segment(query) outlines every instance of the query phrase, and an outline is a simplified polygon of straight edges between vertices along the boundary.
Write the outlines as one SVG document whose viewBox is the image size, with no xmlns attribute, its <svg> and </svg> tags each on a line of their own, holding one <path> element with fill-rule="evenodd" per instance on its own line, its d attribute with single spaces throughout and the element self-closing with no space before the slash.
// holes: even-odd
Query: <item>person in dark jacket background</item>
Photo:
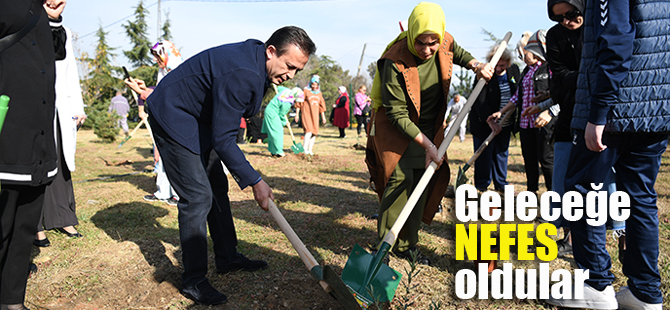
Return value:
<svg viewBox="0 0 670 310">
<path fill-rule="evenodd" d="M 266 43 L 251 39 L 244 42 L 223 45 L 206 50 L 188 59 L 166 76 L 147 99 L 152 111 L 149 118 L 156 143 L 163 159 L 168 178 L 179 196 L 179 229 L 184 271 L 182 275 L 182 293 L 200 303 L 211 305 L 227 302 L 227 297 L 212 287 L 207 278 L 207 229 L 208 225 L 213 243 L 217 272 L 224 273 L 239 270 L 253 271 L 268 267 L 267 262 L 260 260 L 250 260 L 236 250 L 237 240 L 228 194 L 228 180 L 223 171 L 222 160 L 241 189 L 252 186 L 255 199 L 263 210 L 268 210 L 269 200 L 274 199 L 271 189 L 246 159 L 236 142 L 241 117 L 250 117 L 260 110 L 263 97 L 271 84 L 279 84 L 294 77 L 297 71 L 303 68 L 317 48 L 304 30 L 291 25 L 276 30 Z"/>
<path fill-rule="evenodd" d="M 21 0 L 17 1 L 4 1 L 0 3 L 0 62 L 2 66 L 0 77 L 0 93 L 10 97 L 9 108 L 0 138 L 0 225 L 1 229 L 0 258 L 0 309 L 25 310 L 24 302 L 33 241 L 42 209 L 46 187 L 57 174 L 57 155 L 53 130 L 55 113 L 55 60 L 65 59 L 65 30 L 60 24 L 65 0 Z"/>
<path fill-rule="evenodd" d="M 667 79 L 670 74 L 670 47 L 667 43 L 670 38 L 670 0 L 648 2 L 634 1 L 609 2 L 607 7 L 596 1 L 587 1 L 585 13 L 584 42 L 571 127 L 575 130 L 565 182 L 566 191 L 576 191 L 585 196 L 590 190 L 598 191 L 612 167 L 616 169 L 618 190 L 625 192 L 630 200 L 630 214 L 626 220 L 626 247 L 623 270 L 628 286 L 621 287 L 615 295 L 612 284 L 615 278 L 611 271 L 611 259 L 606 248 L 606 229 L 604 223 L 587 222 L 586 217 L 571 223 L 574 257 L 579 268 L 589 270 L 588 277 L 583 288 L 583 299 L 548 299 L 549 304 L 565 307 L 604 309 L 663 309 L 663 293 L 660 288 L 661 278 L 658 266 L 659 240 L 657 195 L 654 186 L 670 130 L 670 85 Z"/>
<path fill-rule="evenodd" d="M 246 138 L 252 143 L 261 143 L 266 137 L 267 139 L 267 134 L 261 133 L 262 123 L 262 117 L 257 114 L 250 117 L 246 118 L 247 127 Z"/>
<path fill-rule="evenodd" d="M 548 0 L 548 14 L 550 19 L 558 23 L 548 30 L 546 39 L 547 43 L 547 58 L 552 74 L 550 86 L 552 101 L 560 106 L 560 113 L 557 118 L 553 136 L 554 142 L 554 157 L 553 186 L 552 190 L 562 196 L 565 192 L 564 183 L 564 178 L 568 163 L 570 151 L 572 147 L 572 139 L 570 125 L 574 103 L 574 96 L 577 85 L 577 78 L 583 43 L 582 38 L 583 24 L 584 0 Z M 559 257 L 572 254 L 572 244 L 569 223 L 561 214 L 558 220 L 551 222 L 558 228 L 564 228 L 564 238 L 557 242 L 558 252 Z M 561 207 L 559 202 L 551 207 Z"/>
<path fill-rule="evenodd" d="M 472 133 L 474 150 L 478 149 L 492 131 L 487 122 L 488 116 L 498 111 L 509 102 L 511 97 L 516 91 L 520 77 L 520 71 L 517 65 L 512 63 L 512 54 L 506 48 L 495 68 L 495 73 L 491 79 L 484 87 L 474 103 L 469 115 L 470 132 Z M 474 186 L 481 191 L 486 191 L 489 185 L 493 182 L 495 190 L 501 191 L 509 183 L 505 180 L 507 176 L 508 150 L 510 138 L 516 115 L 515 111 L 510 111 L 513 113 L 505 124 L 501 124 L 502 129 L 484 150 L 475 162 L 474 167 Z M 492 47 L 487 56 L 487 61 L 491 60 L 498 46 L 498 45 Z"/>
<path fill-rule="evenodd" d="M 42 215 L 38 224 L 38 231 L 33 244 L 39 247 L 49 246 L 50 242 L 45 232 L 47 230 L 56 229 L 63 233 L 69 238 L 79 238 L 83 235 L 74 227 L 79 224 L 76 212 L 76 201 L 73 188 L 72 173 L 76 170 L 75 160 L 77 129 L 83 124 L 87 117 L 85 112 L 76 59 L 73 47 L 72 36 L 70 29 L 63 27 L 67 35 L 66 44 L 66 59 L 56 61 L 56 78 L 55 82 L 56 96 L 55 104 L 56 108 L 56 143 L 57 153 L 59 157 L 58 166 L 59 171 L 55 179 L 46 188 Z"/>
<path fill-rule="evenodd" d="M 503 115 L 517 106 L 523 110 L 539 102 L 549 98 L 549 83 L 551 75 L 546 61 L 545 30 L 538 30 L 529 37 L 526 45 L 522 39 L 517 46 L 519 52 L 527 66 L 522 73 L 519 86 L 507 105 L 499 111 L 491 115 L 487 121 L 497 120 Z M 553 152 L 553 146 L 550 140 L 555 121 L 551 116 L 548 121 L 541 115 L 523 115 L 518 119 L 519 125 L 519 132 L 527 182 L 527 191 L 537 192 L 539 188 L 539 165 L 543 174 L 547 190 L 552 190 Z M 492 122 L 490 126 L 497 127 Z"/>
</svg>

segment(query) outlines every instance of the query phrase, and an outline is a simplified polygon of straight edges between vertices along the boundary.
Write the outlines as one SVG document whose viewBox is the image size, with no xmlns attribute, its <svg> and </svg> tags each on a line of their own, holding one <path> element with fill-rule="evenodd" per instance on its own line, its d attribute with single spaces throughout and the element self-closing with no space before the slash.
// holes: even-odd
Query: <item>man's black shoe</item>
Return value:
<svg viewBox="0 0 670 310">
<path fill-rule="evenodd" d="M 227 297 L 223 294 L 218 291 L 213 287 L 211 285 L 207 279 L 205 279 L 194 286 L 186 287 L 182 288 L 182 293 L 187 297 L 201 304 L 208 305 L 216 305 L 224 303 L 227 301 Z"/>
<path fill-rule="evenodd" d="M 395 255 L 400 258 L 406 259 L 406 260 L 410 261 L 414 258 L 412 258 L 412 253 L 416 251 L 416 263 L 423 265 L 430 266 L 430 260 L 419 251 L 418 249 L 414 248 L 410 248 L 410 249 L 400 252 L 402 251 L 393 251 L 394 255 Z"/>
<path fill-rule="evenodd" d="M 374 214 L 366 216 L 366 219 L 371 220 L 377 220 L 379 216 L 379 214 Z"/>
<path fill-rule="evenodd" d="M 29 265 L 29 269 L 28 274 L 29 278 L 33 275 L 37 273 L 38 269 L 37 265 L 31 262 Z"/>
<path fill-rule="evenodd" d="M 241 253 L 237 252 L 234 260 L 233 260 L 223 264 L 217 264 L 217 272 L 222 274 L 236 271 L 240 270 L 252 272 L 257 270 L 264 269 L 268 267 L 268 262 L 261 260 L 251 260 L 246 257 Z"/>
</svg>

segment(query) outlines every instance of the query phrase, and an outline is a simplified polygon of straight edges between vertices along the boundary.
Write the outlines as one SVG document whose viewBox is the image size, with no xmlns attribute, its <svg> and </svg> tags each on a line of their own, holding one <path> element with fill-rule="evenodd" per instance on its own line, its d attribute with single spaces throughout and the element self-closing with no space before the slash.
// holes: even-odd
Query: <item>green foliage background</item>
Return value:
<svg viewBox="0 0 670 310">
<path fill-rule="evenodd" d="M 121 67 L 113 65 L 114 59 L 119 55 L 115 52 L 120 48 L 108 46 L 106 33 L 101 25 L 96 34 L 98 38 L 94 56 L 83 53 L 79 61 L 83 64 L 84 74 L 81 81 L 86 110 L 89 120 L 83 126 L 87 128 L 101 128 L 106 126 L 110 123 L 105 116 L 111 99 L 115 94 L 116 90 L 127 88 L 123 82 L 124 74 Z M 325 115 L 330 115 L 334 103 L 339 96 L 338 87 L 343 85 L 348 89 L 350 97 L 350 110 L 353 115 L 354 96 L 361 85 L 366 85 L 370 91 L 376 68 L 376 62 L 370 63 L 364 71 L 368 73 L 367 77 L 362 74 L 358 76 L 342 68 L 340 64 L 327 55 L 316 55 L 311 57 L 305 68 L 295 76 L 293 80 L 286 81 L 282 86 L 306 88 L 313 74 L 320 75 L 321 87 L 327 110 Z M 134 10 L 134 17 L 123 24 L 128 40 L 128 44 L 121 52 L 128 60 L 133 67 L 127 68 L 133 78 L 144 80 L 147 86 L 156 85 L 156 77 L 159 70 L 150 52 L 153 43 L 149 41 L 148 28 L 146 21 L 149 12 L 145 6 L 144 0 L 140 0 Z M 453 86 L 452 92 L 459 92 L 467 97 L 472 90 L 473 75 L 467 70 L 463 70 L 455 75 L 461 83 Z M 137 103 L 129 90 L 123 94 L 129 101 L 131 108 L 128 118 L 131 122 L 137 118 Z M 171 40 L 169 13 L 167 17 L 161 29 L 162 33 L 161 40 Z M 263 102 L 263 109 L 276 93 L 269 90 Z M 494 42 L 498 39 L 484 29 L 484 34 L 488 34 Z M 111 141 L 106 135 L 101 135 L 100 138 L 106 141 Z M 352 126 L 356 125 L 355 120 L 351 115 Z"/>
</svg>

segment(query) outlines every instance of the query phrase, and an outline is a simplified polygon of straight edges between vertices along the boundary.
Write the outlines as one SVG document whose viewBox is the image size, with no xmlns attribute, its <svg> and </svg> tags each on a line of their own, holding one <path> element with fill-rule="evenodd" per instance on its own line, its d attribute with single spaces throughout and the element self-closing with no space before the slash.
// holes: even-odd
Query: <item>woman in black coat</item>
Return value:
<svg viewBox="0 0 670 310">
<path fill-rule="evenodd" d="M 0 93 L 10 97 L 9 107 L 0 138 L 0 225 L 1 229 L 0 258 L 0 309 L 25 309 L 24 302 L 32 245 L 41 213 L 46 185 L 52 181 L 58 171 L 53 125 L 55 112 L 55 60 L 65 58 L 65 31 L 60 25 L 60 15 L 65 4 L 64 0 L 19 0 L 1 2 L 0 9 Z"/>
<path fill-rule="evenodd" d="M 495 73 L 489 82 L 485 85 L 480 94 L 476 99 L 469 115 L 470 132 L 472 133 L 474 150 L 477 150 L 492 131 L 486 121 L 488 116 L 498 111 L 506 104 L 517 89 L 517 84 L 520 80 L 520 72 L 517 64 L 512 64 L 512 57 L 511 52 L 505 50 L 495 68 Z M 516 113 L 509 117 L 507 122 L 502 125 L 502 130 L 490 143 L 474 163 L 474 183 L 477 190 L 485 191 L 493 181 L 495 190 L 502 191 L 504 186 L 508 184 L 506 180 L 507 175 L 508 149 L 511 134 L 515 121 Z M 498 46 L 493 46 L 486 57 L 489 62 Z"/>
</svg>

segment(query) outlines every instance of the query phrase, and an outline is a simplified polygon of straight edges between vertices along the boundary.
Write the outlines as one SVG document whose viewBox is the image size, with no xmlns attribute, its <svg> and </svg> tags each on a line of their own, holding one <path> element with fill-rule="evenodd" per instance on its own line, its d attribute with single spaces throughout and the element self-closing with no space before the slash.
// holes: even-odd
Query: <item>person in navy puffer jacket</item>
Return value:
<svg viewBox="0 0 670 310">
<path fill-rule="evenodd" d="M 585 217 L 572 223 L 574 257 L 580 269 L 589 269 L 589 279 L 585 282 L 583 299 L 548 299 L 549 303 L 564 307 L 606 309 L 662 309 L 663 295 L 660 289 L 661 279 L 658 266 L 659 240 L 657 196 L 654 186 L 670 130 L 670 63 L 670 27 L 670 0 L 653 1 L 643 0 L 617 1 L 587 0 L 585 16 L 584 45 L 571 126 L 574 130 L 573 145 L 565 181 L 566 191 L 578 191 L 585 197 L 588 191 L 600 190 L 599 185 L 613 166 L 617 172 L 617 189 L 626 193 L 630 199 L 630 215 L 627 220 L 627 247 L 622 271 L 628 278 L 627 287 L 623 287 L 615 295 L 612 283 L 615 277 L 611 272 L 611 260 L 607 251 L 605 225 L 589 225 Z"/>
</svg>

